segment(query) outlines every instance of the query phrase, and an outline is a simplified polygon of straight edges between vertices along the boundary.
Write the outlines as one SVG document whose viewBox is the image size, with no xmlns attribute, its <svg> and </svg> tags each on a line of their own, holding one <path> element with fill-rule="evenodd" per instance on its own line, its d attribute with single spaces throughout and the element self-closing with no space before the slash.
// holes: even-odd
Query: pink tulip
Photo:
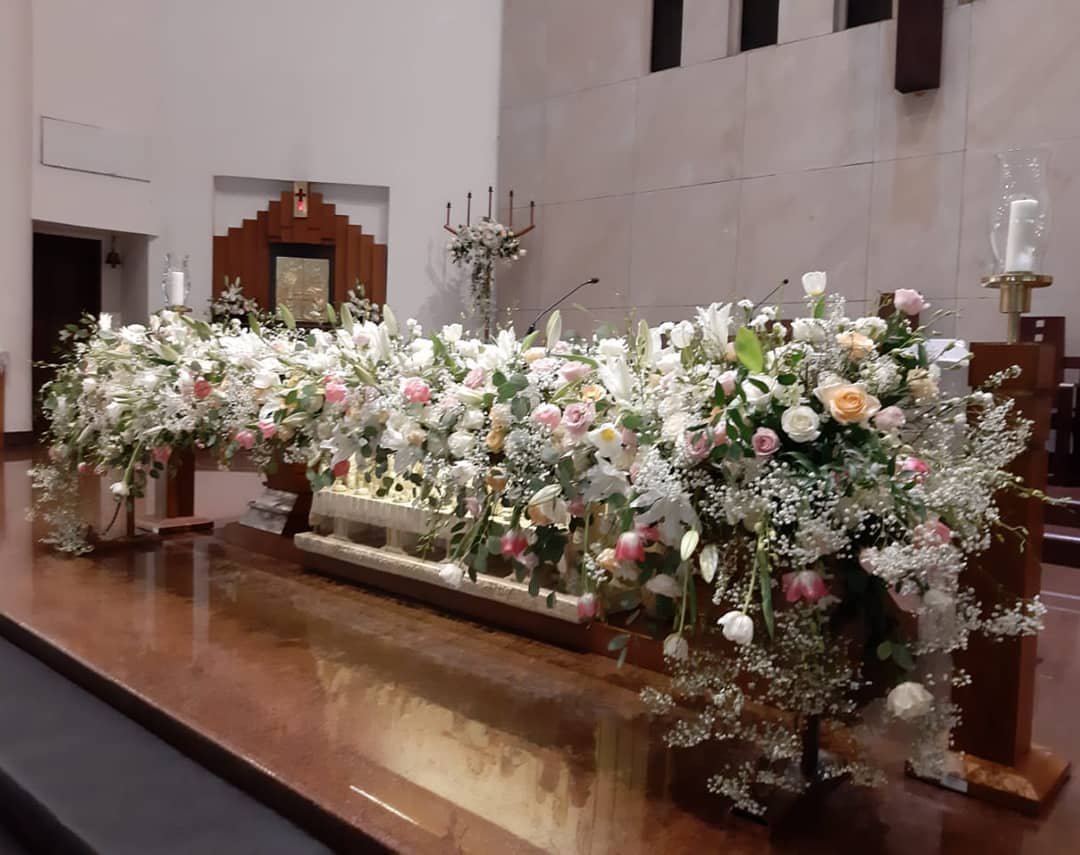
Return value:
<svg viewBox="0 0 1080 855">
<path fill-rule="evenodd" d="M 277 432 L 277 425 L 272 421 L 263 419 L 258 422 L 258 427 L 264 439 L 269 440 L 275 436 Z"/>
<path fill-rule="evenodd" d="M 501 550 L 502 555 L 508 557 L 517 558 L 523 554 L 528 546 L 528 540 L 524 531 L 515 528 L 507 531 L 502 536 L 500 540 Z"/>
<path fill-rule="evenodd" d="M 167 446 L 157 446 L 152 449 L 151 454 L 153 460 L 158 463 L 165 464 L 169 461 L 173 450 Z"/>
<path fill-rule="evenodd" d="M 579 496 L 571 500 L 568 504 L 568 510 L 571 516 L 580 518 L 584 517 L 586 510 L 586 505 L 584 499 Z"/>
<path fill-rule="evenodd" d="M 558 406 L 550 403 L 545 403 L 536 408 L 533 413 L 532 417 L 534 421 L 547 427 L 553 430 L 558 426 L 562 419 L 562 412 Z"/>
<path fill-rule="evenodd" d="M 332 468 L 332 473 L 335 478 L 341 478 L 347 475 L 350 469 L 350 462 L 347 458 L 337 462 Z"/>
<path fill-rule="evenodd" d="M 595 594 L 590 592 L 584 594 L 579 597 L 577 608 L 578 617 L 584 620 L 591 620 L 597 615 L 597 600 Z"/>
<path fill-rule="evenodd" d="M 779 437 L 776 432 L 771 429 L 764 427 L 759 427 L 753 435 L 751 442 L 756 457 L 763 458 L 771 456 L 778 450 L 780 443 Z"/>
<path fill-rule="evenodd" d="M 212 385 L 204 378 L 199 377 L 193 384 L 193 391 L 197 400 L 202 400 L 208 397 L 213 390 Z"/>
<path fill-rule="evenodd" d="M 91 465 L 87 461 L 83 461 L 79 463 L 77 468 L 80 475 L 87 475 L 91 473 L 92 469 Z"/>
<path fill-rule="evenodd" d="M 426 403 L 430 401 L 431 397 L 431 391 L 429 385 L 422 379 L 418 377 L 413 377 L 404 381 L 402 388 L 402 392 L 405 399 L 411 403 Z"/>
<path fill-rule="evenodd" d="M 659 528 L 654 525 L 649 525 L 642 523 L 635 523 L 635 532 L 639 535 L 648 543 L 656 542 L 660 540 L 661 536 Z"/>
<path fill-rule="evenodd" d="M 324 387 L 324 396 L 327 403 L 336 404 L 345 400 L 347 393 L 347 388 L 339 379 L 332 378 L 327 380 Z"/>
<path fill-rule="evenodd" d="M 918 458 L 909 456 L 904 458 L 900 462 L 900 471 L 903 472 L 911 473 L 917 481 L 921 481 L 930 471 L 928 466 L 925 462 Z"/>
<path fill-rule="evenodd" d="M 254 447 L 256 441 L 256 437 L 253 431 L 246 429 L 237 432 L 235 439 L 240 448 L 247 450 L 249 450 Z"/>
<path fill-rule="evenodd" d="M 787 602 L 792 603 L 802 600 L 811 603 L 815 603 L 829 593 L 822 577 L 818 572 L 810 570 L 784 574 L 782 578 L 783 589 Z"/>
<path fill-rule="evenodd" d="M 640 562 L 645 560 L 645 539 L 638 531 L 629 531 L 623 533 L 618 537 L 615 548 L 615 556 L 617 560 L 622 561 Z"/>
<path fill-rule="evenodd" d="M 478 366 L 471 369 L 466 375 L 463 381 L 463 385 L 474 390 L 483 387 L 486 382 L 486 376 L 484 370 Z"/>
</svg>

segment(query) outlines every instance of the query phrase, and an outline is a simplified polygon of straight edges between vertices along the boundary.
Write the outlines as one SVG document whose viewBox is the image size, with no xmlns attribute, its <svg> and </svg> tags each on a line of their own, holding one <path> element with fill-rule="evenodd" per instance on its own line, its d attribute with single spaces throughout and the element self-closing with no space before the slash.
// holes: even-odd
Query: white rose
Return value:
<svg viewBox="0 0 1080 855">
<path fill-rule="evenodd" d="M 816 440 L 820 435 L 820 420 L 818 415 L 811 407 L 804 405 L 798 405 L 785 410 L 781 417 L 781 425 L 785 434 L 795 442 L 804 443 Z"/>
<path fill-rule="evenodd" d="M 802 278 L 802 283 L 804 291 L 808 297 L 816 298 L 822 296 L 825 292 L 827 285 L 827 273 L 820 271 L 805 273 Z"/>
<path fill-rule="evenodd" d="M 718 622 L 725 638 L 738 644 L 743 645 L 751 643 L 753 639 L 754 629 L 752 618 L 740 611 L 734 610 L 728 612 L 720 618 Z"/>
<path fill-rule="evenodd" d="M 742 386 L 746 401 L 752 409 L 764 409 L 771 398 L 776 385 L 776 379 L 768 375 L 757 374 L 749 376 Z M 762 384 L 765 388 L 761 388 Z"/>
<path fill-rule="evenodd" d="M 673 326 L 669 333 L 672 345 L 679 350 L 686 348 L 691 343 L 694 333 L 694 326 L 688 321 L 684 320 Z"/>
<path fill-rule="evenodd" d="M 447 562 L 439 566 L 438 574 L 441 580 L 446 584 L 456 588 L 460 588 L 463 582 L 465 573 L 464 568 L 459 564 L 451 562 Z"/>
<path fill-rule="evenodd" d="M 483 427 L 485 421 L 485 417 L 483 411 L 474 407 L 470 407 L 464 413 L 460 421 L 460 427 L 465 430 L 475 431 Z"/>
<path fill-rule="evenodd" d="M 475 447 L 476 443 L 476 438 L 475 434 L 465 431 L 455 431 L 448 437 L 448 449 L 453 456 L 460 458 L 465 457 L 471 453 Z"/>
<path fill-rule="evenodd" d="M 792 325 L 792 337 L 794 341 L 801 342 L 807 342 L 816 346 L 824 344 L 826 336 L 823 325 L 819 321 L 809 318 L 798 318 L 793 320 Z"/>
<path fill-rule="evenodd" d="M 933 707 L 933 697 L 920 683 L 910 682 L 904 682 L 895 687 L 889 694 L 887 698 L 887 709 L 894 716 L 905 721 L 913 721 L 927 715 Z"/>
</svg>

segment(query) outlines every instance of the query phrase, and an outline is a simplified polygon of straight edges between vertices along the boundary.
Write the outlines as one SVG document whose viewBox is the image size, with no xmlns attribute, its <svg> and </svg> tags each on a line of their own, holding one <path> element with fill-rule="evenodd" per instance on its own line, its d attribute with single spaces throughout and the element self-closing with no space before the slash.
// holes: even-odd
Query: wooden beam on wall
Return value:
<svg viewBox="0 0 1080 855">
<path fill-rule="evenodd" d="M 897 16 L 897 32 L 895 88 L 903 94 L 939 88 L 941 81 L 944 14 L 944 0 L 899 0 Z"/>
</svg>

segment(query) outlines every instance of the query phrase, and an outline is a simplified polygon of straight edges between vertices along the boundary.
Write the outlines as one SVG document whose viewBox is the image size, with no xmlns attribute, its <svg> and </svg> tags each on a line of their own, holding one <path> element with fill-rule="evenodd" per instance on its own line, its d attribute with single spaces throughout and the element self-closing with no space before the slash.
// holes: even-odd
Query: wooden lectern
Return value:
<svg viewBox="0 0 1080 855">
<path fill-rule="evenodd" d="M 1037 637 L 1010 638 L 999 642 L 975 635 L 966 651 L 957 655 L 957 665 L 972 675 L 970 685 L 954 690 L 953 698 L 961 710 L 962 721 L 954 734 L 955 772 L 937 783 L 981 799 L 1031 814 L 1039 814 L 1051 801 L 1069 776 L 1071 764 L 1031 742 L 1037 642 Z M 971 348 L 974 357 L 969 373 L 973 388 L 994 374 L 1017 364 L 1023 373 L 1003 386 L 1001 392 L 1015 398 L 1017 411 L 1034 423 L 1029 447 L 1010 467 L 1030 489 L 1045 490 L 1047 483 L 1047 447 L 1051 411 L 1057 384 L 1054 349 L 1051 345 L 1030 343 L 974 343 Z M 1011 533 L 997 541 L 969 568 L 963 582 L 975 589 L 984 604 L 1017 597 L 1031 598 L 1040 592 L 1044 508 L 1041 501 L 1010 495 L 1001 499 L 1002 522 L 1028 530 L 1024 543 Z"/>
</svg>

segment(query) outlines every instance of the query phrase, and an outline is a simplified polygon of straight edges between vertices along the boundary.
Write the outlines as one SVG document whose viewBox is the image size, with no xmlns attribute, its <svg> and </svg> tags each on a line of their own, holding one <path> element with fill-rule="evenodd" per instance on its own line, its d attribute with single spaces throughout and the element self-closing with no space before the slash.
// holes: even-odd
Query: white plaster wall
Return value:
<svg viewBox="0 0 1080 855">
<path fill-rule="evenodd" d="M 365 219 L 379 211 L 376 233 L 389 244 L 388 299 L 398 313 L 437 322 L 453 319 L 461 310 L 460 276 L 445 263 L 444 205 L 495 181 L 502 2 L 498 0 L 322 0 L 306 3 L 258 0 L 1 0 L 0 168 L 6 192 L 0 195 L 0 219 L 11 218 L 12 229 L 3 229 L 6 309 L 0 322 L 0 347 L 30 355 L 30 221 L 152 237 L 148 247 L 137 241 L 135 257 L 123 276 L 126 321 L 161 307 L 160 266 L 165 251 L 190 254 L 193 279 L 192 306 L 205 306 L 211 292 L 212 234 L 236 213 L 215 194 L 215 175 L 330 184 L 338 201 Z M 149 137 L 153 181 L 139 182 L 40 165 L 40 117 L 44 115 Z M 9 377 L 8 430 L 29 427 L 29 371 Z M 389 205 L 364 194 L 369 187 L 388 188 Z M 27 241 L 8 246 L 23 227 Z"/>
<path fill-rule="evenodd" d="M 31 147 L 31 23 L 30 0 L 0 0 L 0 189 L 0 288 L 0 351 L 8 351 L 10 360 L 5 382 L 5 410 L 3 431 L 25 431 L 31 426 L 31 317 L 32 233 L 29 212 L 31 204 L 31 184 L 29 166 Z"/>
</svg>

